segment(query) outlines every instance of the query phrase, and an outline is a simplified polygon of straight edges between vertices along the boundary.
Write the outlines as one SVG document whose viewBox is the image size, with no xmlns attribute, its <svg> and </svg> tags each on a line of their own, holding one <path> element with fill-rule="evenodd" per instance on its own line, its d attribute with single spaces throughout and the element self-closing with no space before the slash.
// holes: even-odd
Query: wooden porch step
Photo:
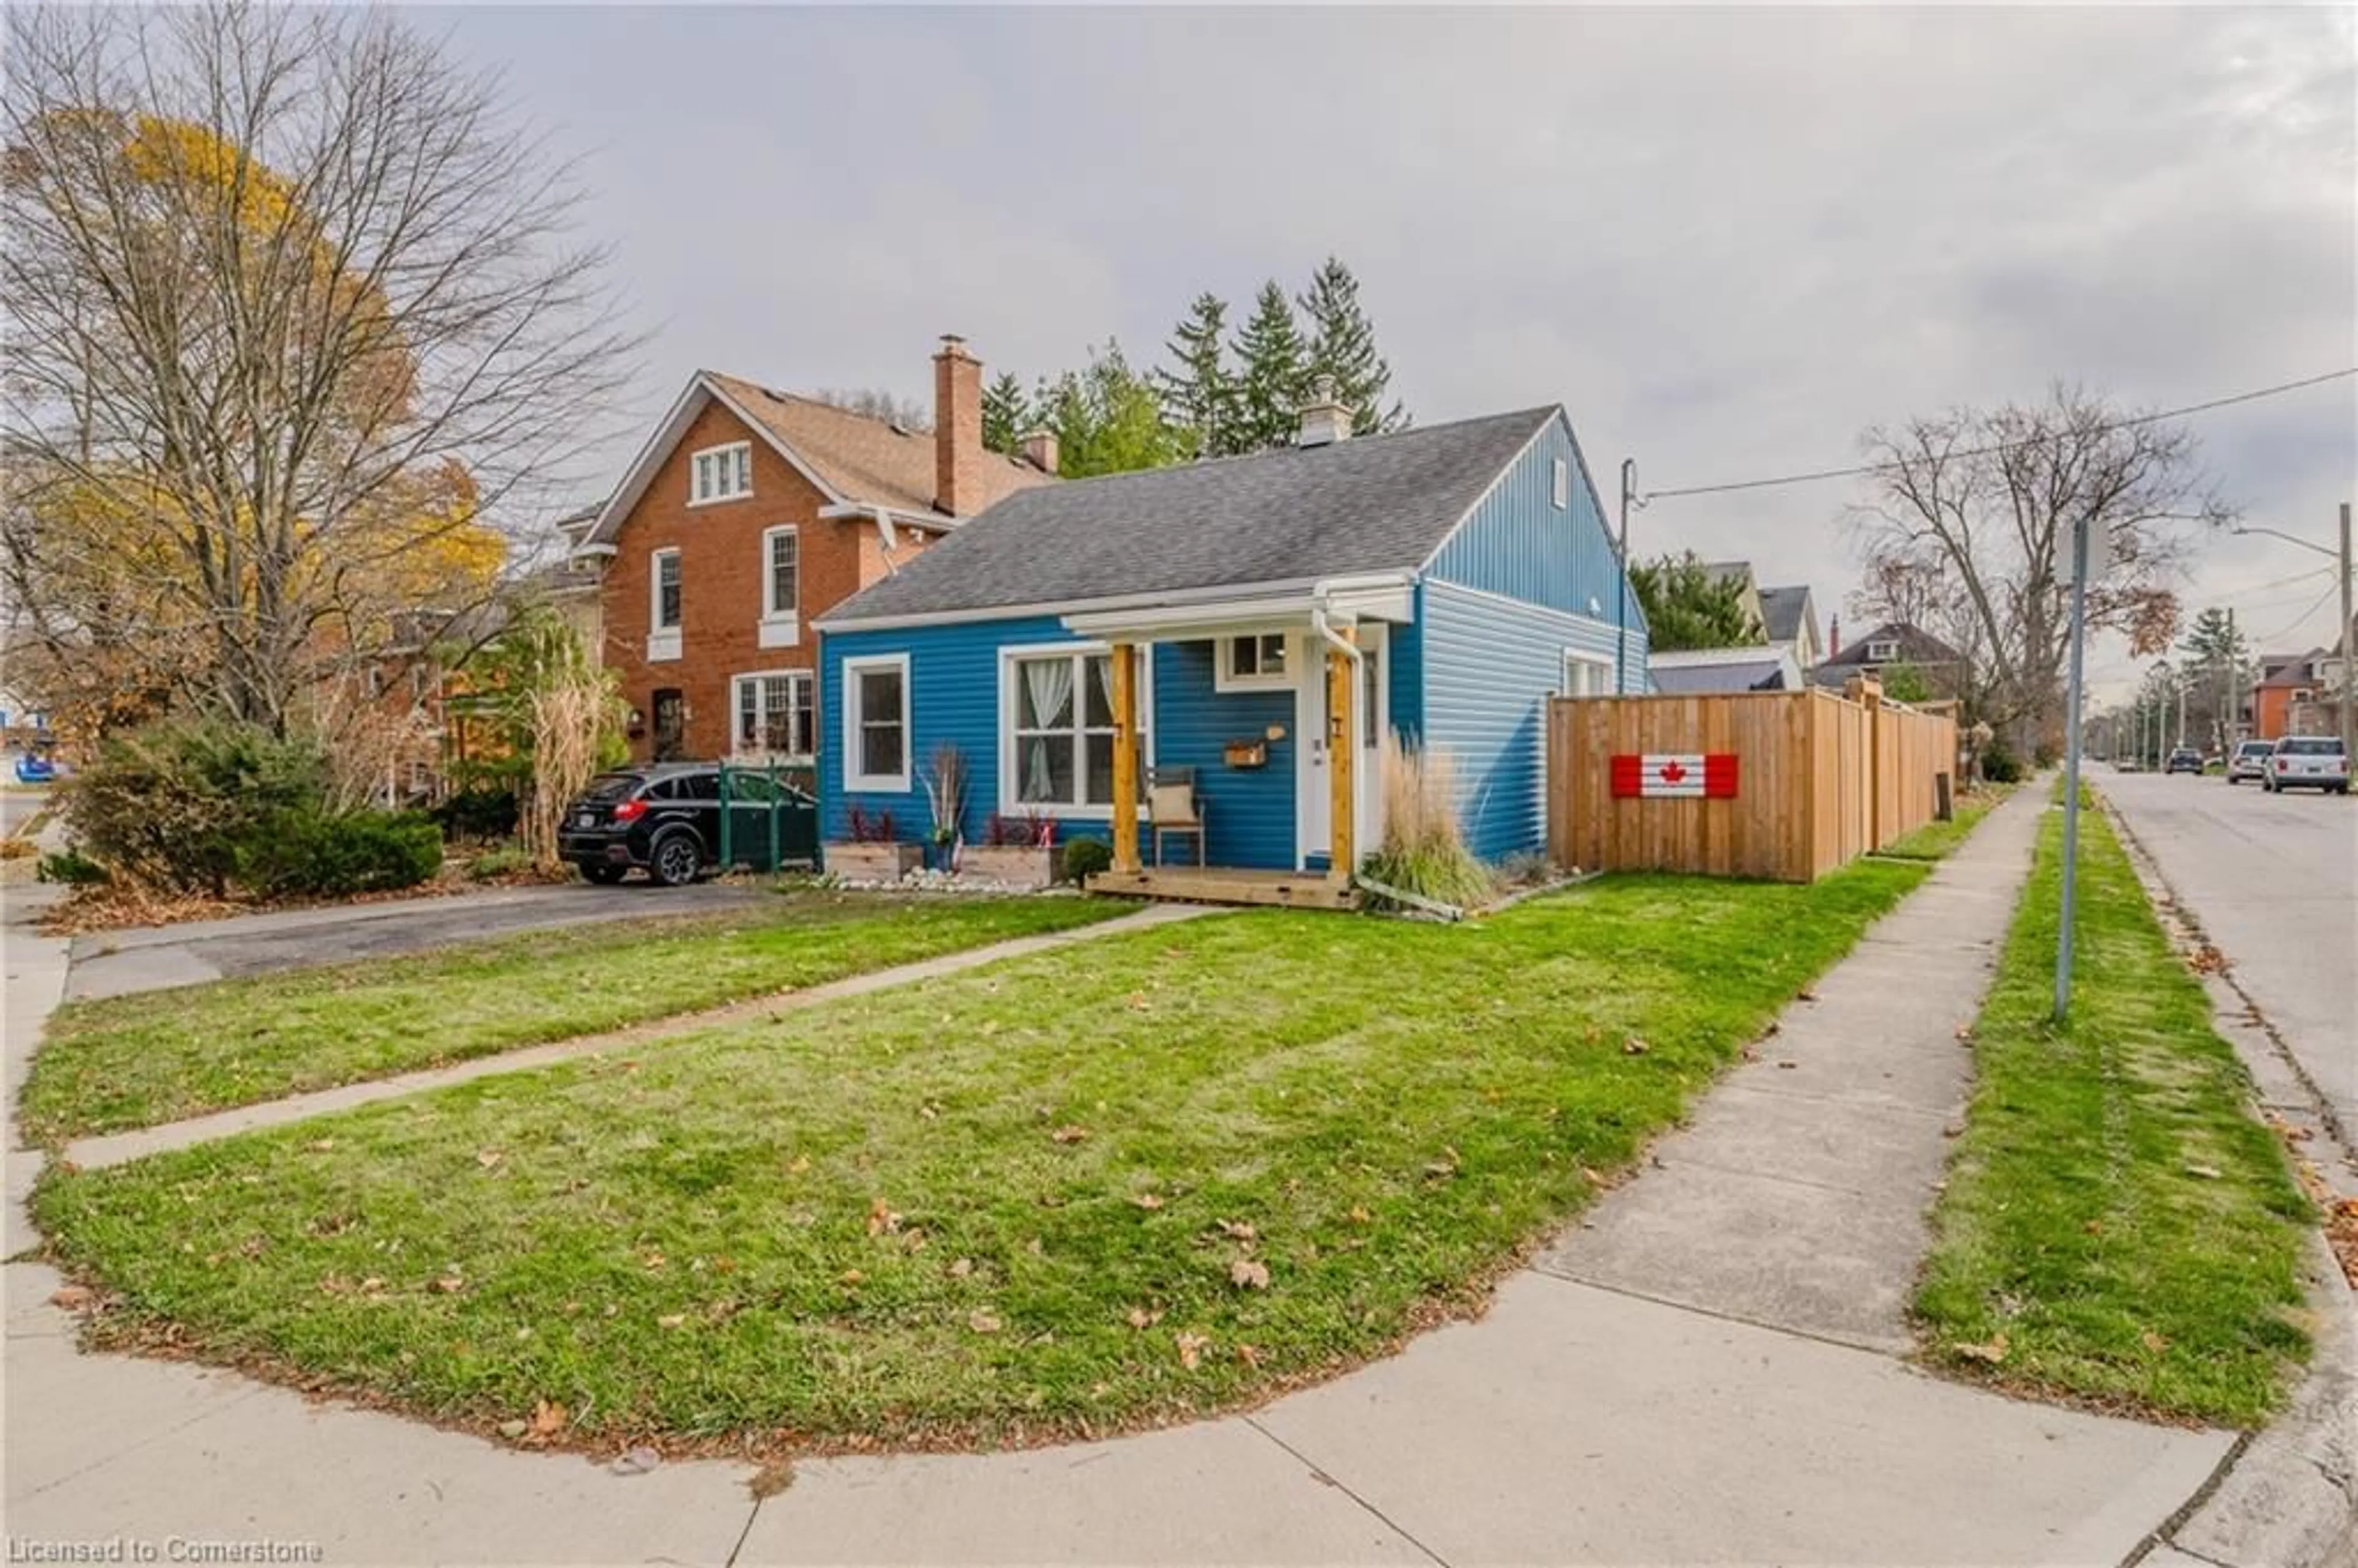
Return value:
<svg viewBox="0 0 2358 1568">
<path fill-rule="evenodd" d="M 1091 893 L 1216 903 L 1262 905 L 1348 911 L 1357 908 L 1360 898 L 1354 888 L 1318 873 L 1273 871 L 1236 868 L 1160 867 L 1130 871 L 1108 871 L 1089 877 L 1086 890 Z"/>
</svg>

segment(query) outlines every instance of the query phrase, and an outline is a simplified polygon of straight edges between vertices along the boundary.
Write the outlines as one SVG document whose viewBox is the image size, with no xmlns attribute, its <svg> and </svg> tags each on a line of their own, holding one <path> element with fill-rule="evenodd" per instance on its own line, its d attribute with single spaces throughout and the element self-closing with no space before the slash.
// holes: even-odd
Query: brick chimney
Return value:
<svg viewBox="0 0 2358 1568">
<path fill-rule="evenodd" d="M 981 431 L 982 364 L 967 352 L 963 338 L 945 333 L 940 351 L 934 356 L 936 397 L 935 416 L 936 508 L 954 516 L 968 516 L 983 506 L 981 470 L 986 458 Z"/>
<path fill-rule="evenodd" d="M 1829 659 L 1841 650 L 1839 613 L 1830 616 L 1827 654 Z"/>
<path fill-rule="evenodd" d="M 1046 473 L 1054 474 L 1058 471 L 1059 454 L 1059 438 L 1053 431 L 1043 428 L 1025 432 L 1019 438 L 1019 448 L 1022 455 L 1034 467 Z"/>
</svg>

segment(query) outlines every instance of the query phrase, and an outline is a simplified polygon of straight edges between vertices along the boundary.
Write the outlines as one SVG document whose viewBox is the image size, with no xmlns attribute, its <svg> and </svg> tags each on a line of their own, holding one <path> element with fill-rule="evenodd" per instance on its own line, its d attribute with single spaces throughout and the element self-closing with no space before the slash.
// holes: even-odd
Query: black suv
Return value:
<svg viewBox="0 0 2358 1568">
<path fill-rule="evenodd" d="M 809 793 L 755 769 L 728 768 L 728 833 L 723 835 L 722 772 L 716 762 L 656 763 L 600 774 L 567 810 L 559 833 L 559 852 L 592 883 L 619 883 L 633 868 L 644 869 L 656 883 L 682 887 L 721 862 L 724 850 L 731 864 L 773 869 L 778 862 L 816 860 L 817 806 Z"/>
</svg>

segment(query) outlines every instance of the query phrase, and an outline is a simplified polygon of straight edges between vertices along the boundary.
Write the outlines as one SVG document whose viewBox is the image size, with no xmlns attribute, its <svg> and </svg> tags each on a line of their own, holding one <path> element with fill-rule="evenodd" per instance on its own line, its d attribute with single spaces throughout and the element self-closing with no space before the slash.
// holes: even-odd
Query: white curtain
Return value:
<svg viewBox="0 0 2358 1568">
<path fill-rule="evenodd" d="M 1070 659 L 1058 658 L 1027 661 L 1022 667 L 1034 726 L 1044 729 L 1056 728 L 1073 697 L 1073 677 Z M 1024 798 L 1031 801 L 1049 801 L 1056 791 L 1051 769 L 1049 746 L 1058 743 L 1070 745 L 1069 736 L 1033 735 L 1025 741 L 1026 777 Z"/>
</svg>

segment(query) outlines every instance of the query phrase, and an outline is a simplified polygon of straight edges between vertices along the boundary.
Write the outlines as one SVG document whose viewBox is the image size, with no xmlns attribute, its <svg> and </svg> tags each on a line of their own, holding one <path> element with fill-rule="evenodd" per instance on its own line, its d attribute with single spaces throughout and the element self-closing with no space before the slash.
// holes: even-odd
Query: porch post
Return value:
<svg viewBox="0 0 2358 1568">
<path fill-rule="evenodd" d="M 1135 646 L 1130 643 L 1116 642 L 1110 650 L 1114 729 L 1112 779 L 1113 802 L 1111 833 L 1112 871 L 1135 874 L 1140 869 L 1138 844 L 1138 802 Z"/>
<path fill-rule="evenodd" d="M 1340 650 L 1329 647 L 1326 653 L 1330 800 L 1330 881 L 1347 886 L 1356 871 L 1356 726 L 1357 708 L 1352 677 L 1353 661 Z M 1356 640 L 1356 628 L 1334 628 L 1336 635 L 1347 642 Z"/>
</svg>

